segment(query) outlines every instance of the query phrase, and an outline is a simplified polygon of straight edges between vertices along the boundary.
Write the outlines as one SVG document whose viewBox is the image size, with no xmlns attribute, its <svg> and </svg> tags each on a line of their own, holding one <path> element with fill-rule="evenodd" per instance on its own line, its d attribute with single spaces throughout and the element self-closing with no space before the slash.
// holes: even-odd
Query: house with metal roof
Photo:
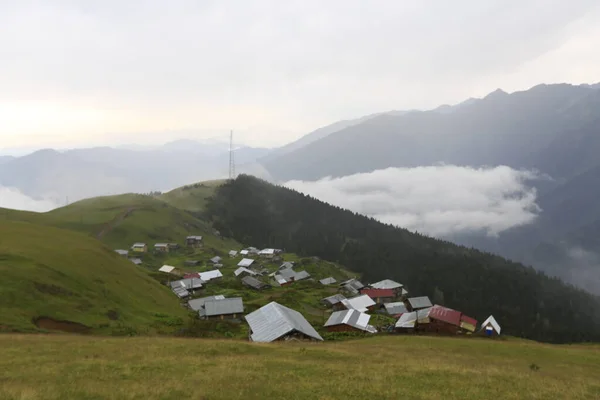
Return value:
<svg viewBox="0 0 600 400">
<path fill-rule="evenodd" d="M 294 281 L 299 281 L 307 279 L 308 279 L 312 276 L 306 271 L 304 270 L 296 273 L 294 277 Z"/>
<path fill-rule="evenodd" d="M 460 331 L 461 316 L 461 312 L 445 307 L 438 305 L 434 305 L 427 309 L 422 309 L 417 312 L 418 317 L 417 328 L 419 331 L 423 331 L 435 333 L 455 334 Z"/>
<path fill-rule="evenodd" d="M 480 331 L 478 331 L 488 336 L 496 336 L 500 335 L 501 329 L 500 325 L 498 323 L 495 318 L 491 315 L 482 323 Z"/>
<path fill-rule="evenodd" d="M 335 278 L 331 277 L 329 277 L 327 278 L 321 279 L 319 282 L 324 285 L 329 285 L 333 284 L 337 282 Z"/>
<path fill-rule="evenodd" d="M 202 247 L 203 243 L 203 237 L 201 236 L 187 236 L 186 239 L 186 246 L 191 247 L 196 247 L 194 248 Z"/>
<path fill-rule="evenodd" d="M 328 307 L 334 307 L 334 309 L 342 309 L 346 307 L 342 304 L 342 300 L 346 300 L 345 296 L 341 294 L 336 294 L 325 298 L 320 301 L 321 303 L 322 304 Z"/>
<path fill-rule="evenodd" d="M 356 295 L 360 293 L 358 292 L 366 286 L 361 282 L 356 279 L 350 279 L 341 283 L 340 282 L 340 287 L 347 292 L 352 295 Z"/>
<path fill-rule="evenodd" d="M 238 253 L 243 256 L 245 256 L 249 254 L 249 251 L 245 249 L 242 250 Z"/>
<path fill-rule="evenodd" d="M 368 311 L 372 307 L 377 304 L 367 295 L 362 295 L 348 299 L 346 299 L 341 301 L 343 305 L 344 305 L 346 309 L 352 309 L 364 312 Z"/>
<path fill-rule="evenodd" d="M 410 331 L 414 330 L 415 326 L 416 326 L 418 317 L 417 316 L 417 312 L 408 312 L 402 314 L 397 321 L 394 328 L 398 331 Z"/>
<path fill-rule="evenodd" d="M 234 271 L 234 275 L 237 277 L 244 274 L 248 275 L 252 275 L 252 276 L 256 275 L 256 272 L 253 271 L 244 267 L 239 267 Z"/>
<path fill-rule="evenodd" d="M 323 341 L 323 339 L 304 317 L 303 315 L 296 311 L 275 302 L 272 302 L 245 316 L 250 328 L 250 333 L 249 337 L 250 341 L 261 342 L 270 342 L 282 340 L 312 340 Z"/>
<path fill-rule="evenodd" d="M 416 297 L 408 298 L 406 301 L 407 308 L 409 308 L 409 311 L 413 311 L 428 308 L 432 306 L 433 305 L 430 300 L 427 296 L 422 296 L 420 297 Z"/>
<path fill-rule="evenodd" d="M 145 243 L 141 243 L 137 242 L 139 243 L 134 243 L 131 248 L 132 251 L 135 252 L 140 252 L 144 253 L 147 252 L 147 246 Z"/>
<path fill-rule="evenodd" d="M 213 279 L 215 279 L 223 277 L 222 273 L 217 269 L 215 270 L 207 271 L 203 272 L 199 272 L 200 279 L 207 282 Z"/>
<path fill-rule="evenodd" d="M 229 253 L 228 253 L 230 257 L 236 257 L 238 253 L 238 251 L 234 250 L 230 250 Z"/>
<path fill-rule="evenodd" d="M 255 260 L 253 259 L 248 258 L 244 258 L 236 265 L 239 267 L 245 267 L 245 268 L 249 267 L 253 264 Z"/>
<path fill-rule="evenodd" d="M 128 250 L 118 249 L 114 251 L 121 256 L 126 257 L 129 255 L 129 251 Z"/>
<path fill-rule="evenodd" d="M 292 262 L 286 261 L 281 264 L 278 269 L 280 270 L 285 269 L 292 268 L 294 267 L 294 263 Z"/>
<path fill-rule="evenodd" d="M 267 289 L 271 288 L 271 285 L 269 285 L 251 276 L 244 276 L 241 281 L 244 285 L 256 290 L 260 290 Z"/>
<path fill-rule="evenodd" d="M 384 304 L 385 309 L 388 314 L 392 316 L 397 316 L 401 314 L 408 313 L 408 310 L 404 302 L 391 302 L 393 303 L 388 303 Z"/>
<path fill-rule="evenodd" d="M 154 246 L 154 250 L 155 252 L 164 253 L 168 253 L 170 249 L 170 247 L 168 243 L 156 243 Z"/>
<path fill-rule="evenodd" d="M 188 290 L 183 287 L 175 287 L 177 288 L 172 288 L 172 291 L 180 298 L 184 298 L 189 296 L 190 294 Z"/>
<path fill-rule="evenodd" d="M 284 286 L 289 285 L 294 281 L 292 280 L 288 280 L 282 276 L 278 274 L 275 274 L 273 277 L 273 281 L 279 286 Z"/>
<path fill-rule="evenodd" d="M 142 264 L 142 260 L 139 258 L 130 258 L 129 260 L 136 265 L 140 265 Z"/>
<path fill-rule="evenodd" d="M 157 271 L 161 272 L 173 274 L 175 274 L 178 272 L 176 268 L 174 266 L 164 265 Z"/>
<path fill-rule="evenodd" d="M 467 333 L 471 333 L 475 332 L 477 325 L 477 320 L 464 314 L 461 314 L 460 324 L 460 328 L 467 332 Z"/>
<path fill-rule="evenodd" d="M 241 318 L 244 311 L 243 299 L 240 296 L 235 298 L 213 299 L 205 302 L 204 307 L 199 310 L 199 317 L 205 319 L 232 319 Z"/>
<path fill-rule="evenodd" d="M 389 279 L 385 279 L 371 284 L 369 286 L 374 289 L 400 289 L 404 286 L 403 285 L 399 283 Z"/>
<path fill-rule="evenodd" d="M 276 255 L 282 252 L 281 250 L 277 249 L 270 248 L 266 248 L 259 251 L 258 254 L 260 257 L 267 258 L 272 258 Z"/>
<path fill-rule="evenodd" d="M 205 282 L 201 279 L 192 277 L 186 278 L 179 280 L 170 282 L 169 284 L 172 289 L 183 288 L 189 291 L 192 290 L 197 290 L 202 288 Z"/>
<path fill-rule="evenodd" d="M 378 331 L 372 326 L 369 323 L 371 316 L 356 310 L 344 310 L 342 311 L 337 311 L 331 314 L 324 326 L 329 332 L 361 332 L 375 333 Z"/>
<path fill-rule="evenodd" d="M 375 303 L 379 304 L 383 304 L 393 302 L 396 298 L 396 292 L 392 289 L 380 289 L 364 288 L 360 290 L 360 294 L 368 295 Z"/>
<path fill-rule="evenodd" d="M 197 311 L 204 307 L 205 303 L 208 301 L 225 299 L 225 296 L 221 295 L 217 295 L 213 296 L 210 296 L 201 298 L 193 299 L 188 301 L 188 305 L 192 310 Z"/>
<path fill-rule="evenodd" d="M 213 264 L 217 264 L 221 262 L 222 258 L 220 256 L 216 256 L 210 259 L 210 260 Z"/>
</svg>

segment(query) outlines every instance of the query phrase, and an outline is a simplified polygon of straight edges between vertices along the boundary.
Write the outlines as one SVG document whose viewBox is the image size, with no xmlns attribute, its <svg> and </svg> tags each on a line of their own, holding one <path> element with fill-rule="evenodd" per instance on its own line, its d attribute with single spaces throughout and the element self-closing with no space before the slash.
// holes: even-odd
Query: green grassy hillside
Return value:
<svg viewBox="0 0 600 400">
<path fill-rule="evenodd" d="M 173 206 L 183 210 L 194 212 L 200 212 L 204 211 L 207 203 L 217 188 L 226 182 L 225 180 L 212 180 L 182 187 L 160 195 L 158 198 Z"/>
<path fill-rule="evenodd" d="M 0 368 L 3 372 L 0 388 L 0 398 L 7 400 L 102 399 L 106 398 L 179 400 L 188 399 L 232 400 L 271 399 L 484 399 L 600 399 L 600 346 L 566 346 L 546 345 L 520 340 L 497 341 L 491 340 L 404 336 L 380 337 L 348 342 L 258 344 L 229 340 L 207 340 L 197 341 L 167 338 L 95 338 L 66 335 L 47 336 L 25 335 L 1 335 L 0 340 Z"/>
<path fill-rule="evenodd" d="M 119 333 L 123 331 L 153 332 L 170 331 L 169 325 L 178 319 L 184 319 L 186 314 L 170 291 L 150 277 L 147 272 L 122 258 L 93 238 L 76 232 L 23 222 L 2 221 L 0 233 L 0 296 L 2 303 L 0 310 L 0 331 L 34 331 L 38 330 L 33 320 L 39 317 L 47 317 L 57 320 L 66 320 L 86 325 L 92 332 L 107 333 Z M 74 330 L 87 331 L 82 327 L 73 326 Z"/>
</svg>

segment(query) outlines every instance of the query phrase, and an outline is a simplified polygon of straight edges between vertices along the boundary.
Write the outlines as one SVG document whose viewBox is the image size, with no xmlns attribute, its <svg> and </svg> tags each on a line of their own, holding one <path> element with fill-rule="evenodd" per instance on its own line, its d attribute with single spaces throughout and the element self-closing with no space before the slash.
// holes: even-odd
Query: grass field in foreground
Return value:
<svg viewBox="0 0 600 400">
<path fill-rule="evenodd" d="M 0 335 L 0 398 L 8 400 L 15 399 L 174 399 L 408 399 L 600 399 L 600 346 L 557 346 L 519 340 L 497 341 L 492 340 L 402 336 L 372 338 L 367 340 L 310 344 L 305 343 L 255 344 L 239 341 L 156 338 L 103 338 L 83 336 Z M 539 366 L 538 370 L 531 369 L 532 364 Z"/>
</svg>

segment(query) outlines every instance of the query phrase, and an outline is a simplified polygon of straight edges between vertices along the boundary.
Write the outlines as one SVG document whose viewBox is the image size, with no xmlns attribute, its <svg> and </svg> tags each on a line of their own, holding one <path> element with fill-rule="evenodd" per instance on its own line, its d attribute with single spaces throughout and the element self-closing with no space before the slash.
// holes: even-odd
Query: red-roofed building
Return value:
<svg viewBox="0 0 600 400">
<path fill-rule="evenodd" d="M 182 277 L 185 279 L 200 278 L 200 275 L 197 273 L 187 273 Z"/>
<path fill-rule="evenodd" d="M 429 309 L 427 309 L 426 316 L 428 318 L 420 318 L 418 329 L 420 330 L 437 333 L 456 334 L 460 329 L 461 317 L 462 313 L 458 311 L 438 305 L 434 305 Z M 422 324 L 422 321 L 427 320 L 428 322 Z"/>
<path fill-rule="evenodd" d="M 360 293 L 363 295 L 368 295 L 375 303 L 380 304 L 390 303 L 394 301 L 396 297 L 396 292 L 392 289 L 374 289 L 364 288 L 366 289 L 361 289 Z"/>
<path fill-rule="evenodd" d="M 465 330 L 469 332 L 475 332 L 475 330 L 477 326 L 477 320 L 463 314 L 461 317 L 460 327 Z"/>
</svg>

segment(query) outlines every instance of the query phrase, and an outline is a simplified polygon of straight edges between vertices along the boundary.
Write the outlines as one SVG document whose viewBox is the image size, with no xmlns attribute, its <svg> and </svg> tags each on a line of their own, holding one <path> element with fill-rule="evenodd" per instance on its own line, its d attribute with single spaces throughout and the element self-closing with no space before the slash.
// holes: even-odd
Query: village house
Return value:
<svg viewBox="0 0 600 400">
<path fill-rule="evenodd" d="M 210 261 L 214 264 L 219 264 L 221 262 L 222 258 L 220 256 L 216 256 L 210 259 Z"/>
<path fill-rule="evenodd" d="M 430 300 L 427 296 L 420 296 L 422 297 L 418 297 L 408 298 L 405 302 L 405 303 L 409 311 L 415 311 L 432 307 L 432 304 Z"/>
<path fill-rule="evenodd" d="M 331 277 L 329 277 L 327 278 L 321 279 L 319 282 L 324 285 L 329 285 L 333 284 L 337 282 L 335 278 Z"/>
<path fill-rule="evenodd" d="M 337 311 L 331 314 L 324 326 L 328 332 L 359 332 L 376 333 L 377 331 L 373 326 L 369 325 L 370 315 L 361 312 L 356 310 L 344 310 L 342 311 Z"/>
<path fill-rule="evenodd" d="M 333 310 L 341 310 L 345 309 L 345 305 L 341 302 L 347 298 L 341 294 L 336 294 L 325 298 L 320 301 L 324 306 L 333 308 Z"/>
<path fill-rule="evenodd" d="M 156 243 L 154 246 L 154 250 L 155 252 L 164 253 L 168 253 L 169 251 L 169 245 L 166 243 Z"/>
<path fill-rule="evenodd" d="M 203 246 L 203 237 L 201 236 L 187 236 L 186 239 L 186 246 L 195 248 L 199 248 Z"/>
<path fill-rule="evenodd" d="M 242 250 L 238 253 L 243 256 L 247 256 L 249 253 L 249 251 L 245 249 Z"/>
<path fill-rule="evenodd" d="M 175 250 L 176 250 L 180 249 L 180 245 L 177 243 L 169 243 L 167 244 L 170 251 Z"/>
<path fill-rule="evenodd" d="M 415 328 L 417 321 L 417 312 L 408 312 L 402 314 L 397 321 L 395 325 L 395 330 L 398 332 L 413 332 Z"/>
<path fill-rule="evenodd" d="M 394 297 L 399 297 L 403 295 L 403 285 L 399 283 L 389 279 L 385 279 L 383 280 L 369 285 L 370 288 L 375 289 L 386 289 L 393 290 L 395 294 L 394 293 Z M 404 294 L 408 294 L 407 293 L 404 289 Z"/>
<path fill-rule="evenodd" d="M 408 313 L 408 310 L 405 305 L 404 302 L 390 302 L 392 303 L 388 303 L 384 304 L 385 309 L 388 314 L 392 316 L 398 316 L 398 318 L 401 314 Z"/>
<path fill-rule="evenodd" d="M 348 299 L 342 300 L 342 304 L 344 305 L 346 309 L 352 309 L 357 310 L 362 312 L 366 312 L 376 306 L 376 303 L 367 295 L 362 295 Z"/>
<path fill-rule="evenodd" d="M 470 317 L 463 314 L 461 315 L 460 324 L 460 328 L 467 332 L 468 333 L 474 333 L 476 329 L 477 325 L 477 320 L 471 317 Z"/>
<path fill-rule="evenodd" d="M 254 259 L 247 258 L 243 258 L 237 265 L 239 267 L 243 267 L 247 268 L 251 266 L 254 262 Z"/>
<path fill-rule="evenodd" d="M 352 295 L 356 295 L 360 293 L 358 292 L 365 287 L 365 285 L 359 281 L 355 279 L 350 279 L 341 283 L 340 282 L 340 286 L 343 290 Z"/>
<path fill-rule="evenodd" d="M 272 258 L 275 256 L 276 252 L 276 250 L 271 248 L 267 248 L 267 249 L 260 250 L 258 253 L 259 256 L 265 258 Z"/>
<path fill-rule="evenodd" d="M 148 249 L 146 244 L 144 243 L 134 243 L 131 248 L 132 251 L 135 252 L 145 253 Z"/>
<path fill-rule="evenodd" d="M 250 275 L 252 276 L 256 275 L 256 272 L 253 271 L 244 267 L 239 267 L 234 271 L 234 275 L 237 277 L 246 275 Z"/>
<path fill-rule="evenodd" d="M 235 250 L 230 250 L 229 253 L 228 253 L 231 258 L 233 258 L 237 256 L 238 252 Z"/>
<path fill-rule="evenodd" d="M 161 267 L 160 267 L 158 271 L 161 272 L 171 274 L 178 274 L 179 272 L 174 266 L 164 265 Z"/>
<path fill-rule="evenodd" d="M 129 260 L 136 265 L 140 265 L 142 264 L 142 260 L 139 258 L 130 258 Z"/>
<path fill-rule="evenodd" d="M 236 319 L 241 318 L 244 312 L 244 307 L 242 297 L 238 297 L 234 298 L 214 299 L 206 301 L 203 308 L 198 311 L 200 319 L 217 319 L 221 320 L 228 319 Z"/>
<path fill-rule="evenodd" d="M 434 305 L 431 307 L 417 312 L 418 319 L 417 322 L 417 330 L 439 334 L 457 334 L 460 330 L 461 316 L 461 312 L 445 307 L 438 305 Z"/>
<path fill-rule="evenodd" d="M 128 257 L 129 253 L 127 250 L 119 249 L 115 250 L 115 252 L 121 256 L 126 257 Z"/>
<path fill-rule="evenodd" d="M 215 270 L 207 271 L 198 273 L 200 277 L 203 281 L 207 282 L 214 279 L 222 278 L 223 276 L 221 272 L 217 269 Z"/>
<path fill-rule="evenodd" d="M 170 282 L 169 286 L 173 289 L 179 288 L 183 288 L 189 291 L 198 290 L 202 288 L 205 282 L 199 278 L 190 277 L 192 278 L 186 278 L 179 280 Z"/>
<path fill-rule="evenodd" d="M 278 269 L 281 270 L 291 268 L 295 267 L 294 266 L 294 262 L 292 262 L 286 261 L 281 264 Z"/>
<path fill-rule="evenodd" d="M 488 337 L 499 336 L 501 331 L 501 327 L 493 316 L 489 316 L 482 324 L 479 333 L 481 333 Z"/>
<path fill-rule="evenodd" d="M 189 300 L 188 303 L 189 308 L 193 310 L 194 311 L 198 311 L 203 308 L 204 308 L 205 303 L 208 301 L 225 299 L 225 296 L 221 295 L 214 295 L 216 296 L 211 296 L 200 298 Z"/>
<path fill-rule="evenodd" d="M 271 285 L 269 285 L 251 276 L 246 276 L 241 279 L 242 284 L 256 290 L 262 290 L 271 288 Z"/>
<path fill-rule="evenodd" d="M 360 290 L 361 294 L 367 295 L 377 303 L 382 305 L 386 303 L 390 303 L 394 301 L 396 297 L 396 292 L 392 289 L 375 289 L 365 288 Z"/>
<path fill-rule="evenodd" d="M 274 302 L 272 302 L 245 316 L 245 318 L 249 325 L 249 340 L 256 342 L 270 342 L 282 340 L 310 340 L 323 341 L 323 339 L 304 317 L 303 315 L 296 311 Z"/>
</svg>

